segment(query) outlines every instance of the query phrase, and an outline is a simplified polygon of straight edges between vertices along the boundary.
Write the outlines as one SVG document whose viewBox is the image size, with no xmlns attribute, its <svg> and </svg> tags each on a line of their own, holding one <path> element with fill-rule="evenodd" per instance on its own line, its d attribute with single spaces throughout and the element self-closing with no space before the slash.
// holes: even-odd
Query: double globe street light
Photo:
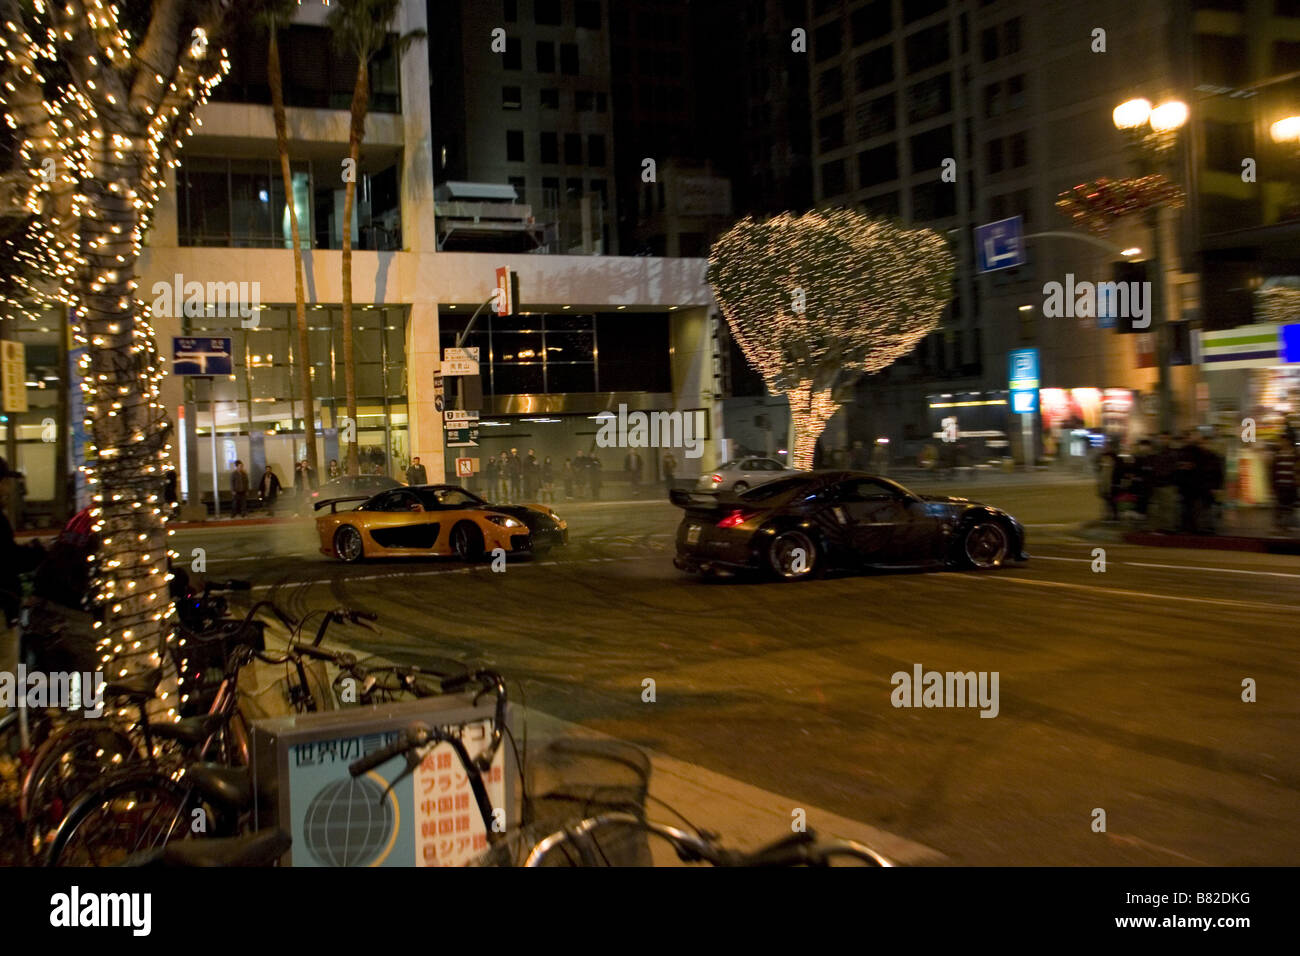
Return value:
<svg viewBox="0 0 1300 956">
<path fill-rule="evenodd" d="M 1114 126 L 1129 137 L 1131 145 L 1137 153 L 1140 172 L 1143 176 L 1162 172 L 1171 151 L 1176 144 L 1178 132 L 1189 119 L 1189 107 L 1181 101 L 1171 100 L 1154 106 L 1146 98 L 1136 98 L 1120 104 L 1112 111 Z M 1173 432 L 1173 408 L 1170 380 L 1170 345 L 1165 312 L 1165 290 L 1162 240 L 1159 204 L 1144 211 L 1145 222 L 1150 230 L 1152 242 L 1151 269 L 1151 309 L 1154 327 L 1158 381 L 1159 429 L 1163 432 Z"/>
</svg>

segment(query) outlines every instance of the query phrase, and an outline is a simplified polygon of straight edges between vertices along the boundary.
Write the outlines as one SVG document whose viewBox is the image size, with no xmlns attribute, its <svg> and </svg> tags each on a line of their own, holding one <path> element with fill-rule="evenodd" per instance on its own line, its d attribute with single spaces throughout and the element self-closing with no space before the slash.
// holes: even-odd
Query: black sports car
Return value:
<svg viewBox="0 0 1300 956">
<path fill-rule="evenodd" d="M 676 568 L 719 576 L 741 570 L 765 571 L 785 580 L 808 578 L 830 568 L 947 565 L 986 569 L 999 567 L 1009 560 L 1026 561 L 1024 528 L 1009 513 L 962 498 L 919 495 L 888 479 L 860 472 L 822 471 L 774 480 L 737 494 L 713 494 L 673 489 L 670 500 L 686 510 L 676 535 Z"/>
</svg>

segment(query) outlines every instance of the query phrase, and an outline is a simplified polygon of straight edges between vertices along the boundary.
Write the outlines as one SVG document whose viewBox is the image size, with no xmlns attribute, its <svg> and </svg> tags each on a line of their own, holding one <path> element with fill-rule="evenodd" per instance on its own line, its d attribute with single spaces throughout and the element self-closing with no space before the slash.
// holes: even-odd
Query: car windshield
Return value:
<svg viewBox="0 0 1300 956">
<path fill-rule="evenodd" d="M 796 476 L 768 482 L 746 491 L 740 495 L 741 499 L 748 502 L 757 502 L 771 500 L 796 491 L 803 487 L 812 485 L 815 480 L 812 476 Z"/>
<path fill-rule="evenodd" d="M 427 508 L 446 508 L 469 507 L 485 503 L 482 499 L 459 488 L 422 488 L 417 493 Z"/>
</svg>

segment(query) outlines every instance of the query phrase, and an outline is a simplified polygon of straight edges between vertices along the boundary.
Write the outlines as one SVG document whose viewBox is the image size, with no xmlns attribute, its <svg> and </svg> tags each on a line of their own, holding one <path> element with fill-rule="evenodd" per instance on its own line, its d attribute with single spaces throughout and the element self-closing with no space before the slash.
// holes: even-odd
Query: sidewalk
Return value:
<svg viewBox="0 0 1300 956">
<path fill-rule="evenodd" d="M 1171 533 L 1132 527 L 1132 523 L 1097 520 L 1083 523 L 1074 533 L 1088 540 L 1106 543 L 1123 543 L 1149 547 L 1170 547 L 1300 555 L 1300 528 L 1287 533 L 1276 531 L 1273 522 L 1273 511 L 1269 508 L 1234 508 L 1224 510 L 1218 529 L 1212 534 Z"/>
</svg>

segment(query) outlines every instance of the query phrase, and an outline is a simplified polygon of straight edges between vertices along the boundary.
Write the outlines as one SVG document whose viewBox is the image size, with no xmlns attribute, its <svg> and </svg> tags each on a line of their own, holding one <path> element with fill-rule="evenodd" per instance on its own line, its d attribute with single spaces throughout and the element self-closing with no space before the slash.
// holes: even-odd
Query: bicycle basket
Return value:
<svg viewBox="0 0 1300 956">
<path fill-rule="evenodd" d="M 234 648 L 241 645 L 250 646 L 256 650 L 265 650 L 265 622 L 255 619 L 246 624 L 241 620 L 222 621 L 213 631 L 195 634 L 182 628 L 179 640 L 170 647 L 176 668 L 183 676 L 187 699 L 180 709 L 181 716 L 191 716 L 207 712 L 218 688 L 225 677 L 227 659 Z"/>
</svg>

